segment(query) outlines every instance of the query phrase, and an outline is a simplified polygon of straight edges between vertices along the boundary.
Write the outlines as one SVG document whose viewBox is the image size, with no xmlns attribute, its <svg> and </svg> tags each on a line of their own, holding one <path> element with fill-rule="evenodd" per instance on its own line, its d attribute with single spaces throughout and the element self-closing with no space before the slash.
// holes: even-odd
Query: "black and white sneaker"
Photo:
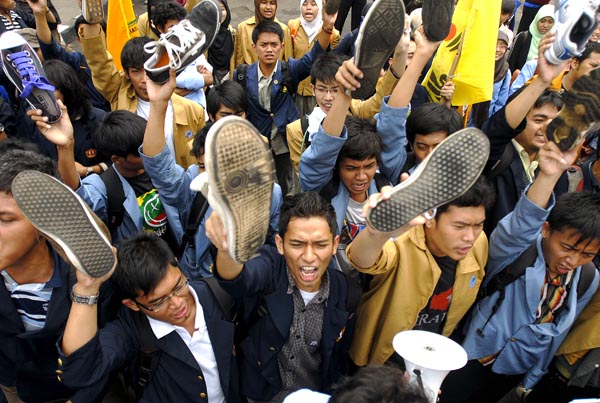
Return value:
<svg viewBox="0 0 600 403">
<path fill-rule="evenodd" d="M 275 165 L 269 148 L 253 125 L 246 120 L 235 116 L 222 118 L 212 126 L 207 136 L 205 147 L 205 155 L 206 177 L 199 176 L 191 183 L 191 189 L 203 192 L 207 197 L 209 204 L 218 214 L 227 230 L 228 236 L 229 254 L 239 264 L 244 263 L 252 257 L 260 246 L 264 244 L 268 231 L 270 219 L 270 208 L 275 177 Z"/>
<path fill-rule="evenodd" d="M 486 164 L 489 154 L 490 145 L 487 136 L 477 128 L 467 128 L 454 133 L 438 145 L 426 159 L 421 162 L 410 178 L 394 187 L 390 199 L 381 202 L 373 209 L 369 213 L 366 219 L 371 227 L 382 232 L 389 232 L 397 230 L 419 215 L 450 202 L 468 191 L 480 176 Z"/>
<path fill-rule="evenodd" d="M 57 246 L 57 250 L 73 267 L 93 277 L 101 277 L 112 269 L 115 261 L 107 229 L 79 196 L 57 179 L 37 171 L 23 171 L 14 178 L 11 186 L 13 196 L 18 206 L 25 216 L 53 245 Z"/>
<path fill-rule="evenodd" d="M 201 0 L 188 14 L 185 18 L 161 35 L 158 41 L 149 42 L 145 46 L 145 51 L 153 55 L 144 63 L 144 68 L 149 78 L 156 83 L 163 83 L 169 80 L 169 69 L 174 68 L 177 74 L 199 57 L 213 42 L 219 30 L 221 13 L 220 7 L 212 0 Z"/>
<path fill-rule="evenodd" d="M 26 40 L 16 32 L 8 31 L 0 35 L 0 53 L 2 68 L 8 78 L 16 88 L 19 93 L 21 98 L 25 99 L 32 108 L 42 110 L 44 116 L 48 117 L 48 123 L 53 123 L 59 120 L 61 116 L 61 111 L 56 101 L 54 94 L 55 87 L 50 84 L 46 77 L 40 61 L 36 53 Z"/>
<path fill-rule="evenodd" d="M 578 146 L 583 138 L 589 133 L 600 128 L 600 67 L 593 70 L 577 79 L 569 91 L 565 91 L 563 95 L 564 104 L 559 113 L 550 123 L 547 127 L 546 132 L 548 139 L 556 143 L 561 151 L 565 151 Z"/>
<path fill-rule="evenodd" d="M 103 0 L 82 0 L 82 15 L 86 22 L 90 24 L 94 24 L 102 22 L 104 19 Z"/>
<path fill-rule="evenodd" d="M 454 0 L 423 0 L 422 15 L 423 27 L 426 37 L 433 42 L 438 42 L 444 40 L 448 35 L 450 31 L 452 22 L 452 18 L 454 10 Z"/>
<path fill-rule="evenodd" d="M 375 93 L 376 86 L 382 68 L 392 55 L 396 46 L 403 35 L 405 12 L 403 0 L 375 0 L 361 24 L 355 44 L 356 51 L 355 56 L 355 65 L 363 72 L 363 78 L 360 82 L 361 87 L 351 93 L 353 99 L 367 99 Z"/>
</svg>

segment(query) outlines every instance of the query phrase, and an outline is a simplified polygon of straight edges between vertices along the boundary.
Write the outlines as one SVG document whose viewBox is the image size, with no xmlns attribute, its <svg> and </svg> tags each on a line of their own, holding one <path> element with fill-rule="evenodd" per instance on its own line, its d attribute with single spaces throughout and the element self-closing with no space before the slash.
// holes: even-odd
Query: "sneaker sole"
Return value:
<svg viewBox="0 0 600 403">
<path fill-rule="evenodd" d="M 275 181 L 275 167 L 271 153 L 261 136 L 252 125 L 245 120 L 237 117 L 230 117 L 220 120 L 212 127 L 207 137 L 205 148 L 205 161 L 210 190 L 213 197 L 211 202 L 217 205 L 212 207 L 222 215 L 226 215 L 230 220 L 222 216 L 223 223 L 227 225 L 230 256 L 238 263 L 242 264 L 251 258 L 260 246 L 264 244 L 268 232 L 273 185 Z"/>
<path fill-rule="evenodd" d="M 72 191 L 58 180 L 48 175 L 35 171 L 23 171 L 16 176 L 12 183 L 12 193 L 17 204 L 27 219 L 41 232 L 63 250 L 69 262 L 77 269 L 93 277 L 101 277 L 110 271 L 114 264 L 115 260 L 110 242 L 103 234 L 91 215 L 92 214 L 85 203 Z"/>
<path fill-rule="evenodd" d="M 485 134 L 476 128 L 468 128 L 459 131 L 450 136 L 436 147 L 432 153 L 422 162 L 410 179 L 400 184 L 395 187 L 389 200 L 383 201 L 370 211 L 367 217 L 368 224 L 378 231 L 389 232 L 399 229 L 417 216 L 454 200 L 469 190 L 481 174 L 486 164 L 489 154 L 489 141 Z"/>
<path fill-rule="evenodd" d="M 360 81 L 361 87 L 351 93 L 353 99 L 366 99 L 374 94 L 379 77 L 381 69 L 392 54 L 403 33 L 405 12 L 402 0 L 376 0 L 367 13 L 363 22 L 360 27 L 356 42 L 356 52 L 355 56 L 356 66 L 363 72 L 363 77 Z"/>
<path fill-rule="evenodd" d="M 561 151 L 569 150 L 577 146 L 585 135 L 591 131 L 597 129 L 600 124 L 600 69 L 596 68 L 585 75 L 576 80 L 571 90 L 566 92 L 564 98 L 565 103 L 557 116 L 551 121 L 546 130 L 547 138 L 556 143 Z"/>
<path fill-rule="evenodd" d="M 431 41 L 436 42 L 444 40 L 448 35 L 450 31 L 452 22 L 452 18 L 454 10 L 454 0 L 426 0 L 423 2 L 422 13 L 423 26 L 426 37 Z"/>
<path fill-rule="evenodd" d="M 104 20 L 104 13 L 102 0 L 82 0 L 82 13 L 83 17 L 87 23 L 92 24 L 99 23 Z"/>
</svg>

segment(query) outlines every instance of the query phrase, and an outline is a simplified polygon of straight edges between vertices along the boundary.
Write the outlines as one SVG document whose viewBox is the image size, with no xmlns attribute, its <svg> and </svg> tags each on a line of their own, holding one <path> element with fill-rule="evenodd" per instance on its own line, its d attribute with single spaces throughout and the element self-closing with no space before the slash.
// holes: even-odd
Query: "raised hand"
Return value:
<svg viewBox="0 0 600 403">
<path fill-rule="evenodd" d="M 565 70 L 568 60 L 556 65 L 549 63 L 545 57 L 544 52 L 551 47 L 556 37 L 555 33 L 549 32 L 543 36 L 538 45 L 538 63 L 537 67 L 538 73 L 538 77 L 546 83 L 549 83 L 561 73 Z"/>
<path fill-rule="evenodd" d="M 56 123 L 50 124 L 48 123 L 48 118 L 42 115 L 42 110 L 36 109 L 28 110 L 27 114 L 35 123 L 42 135 L 52 143 L 59 147 L 64 147 L 73 145 L 74 141 L 73 132 L 73 127 L 68 114 L 66 106 L 62 102 L 61 100 L 56 100 L 62 112 L 62 116 Z"/>
</svg>

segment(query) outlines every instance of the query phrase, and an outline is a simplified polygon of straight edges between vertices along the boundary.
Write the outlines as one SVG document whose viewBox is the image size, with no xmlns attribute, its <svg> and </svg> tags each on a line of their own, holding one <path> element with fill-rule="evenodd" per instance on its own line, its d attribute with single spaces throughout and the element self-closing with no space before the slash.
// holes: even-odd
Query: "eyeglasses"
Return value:
<svg viewBox="0 0 600 403">
<path fill-rule="evenodd" d="M 148 311 L 156 313 L 167 307 L 168 304 L 172 297 L 181 297 L 185 295 L 188 291 L 189 279 L 182 276 L 176 285 L 171 292 L 171 293 L 152 304 L 148 306 L 142 304 L 135 300 L 133 300 L 136 305 Z"/>
</svg>

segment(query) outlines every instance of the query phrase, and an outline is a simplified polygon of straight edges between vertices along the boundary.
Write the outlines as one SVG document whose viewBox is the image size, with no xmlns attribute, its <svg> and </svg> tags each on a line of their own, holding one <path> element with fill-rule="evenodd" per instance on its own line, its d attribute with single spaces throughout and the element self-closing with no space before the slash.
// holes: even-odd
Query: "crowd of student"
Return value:
<svg viewBox="0 0 600 403">
<path fill-rule="evenodd" d="M 407 16 L 403 34 L 370 96 L 354 100 L 348 94 L 361 86 L 362 74 L 352 58 L 360 21 L 374 4 L 343 0 L 337 20 L 322 0 L 300 0 L 298 17 L 285 24 L 276 19 L 277 0 L 254 0 L 255 15 L 233 28 L 227 0 L 207 0 L 220 6 L 220 26 L 208 50 L 176 76 L 172 70 L 167 83 L 153 83 L 144 70 L 154 42 L 202 2 L 150 1 L 149 12 L 137 17 L 141 36 L 127 41 L 120 55 L 121 71 L 107 50 L 103 24 L 77 19 L 75 26 L 82 52 L 69 51 L 55 31 L 59 17 L 49 0 L 0 0 L 0 33 L 16 31 L 36 50 L 63 114 L 55 123 L 22 100 L 9 76 L 0 74 L 0 249 L 0 401 L 15 402 L 283 402 L 426 402 L 425 394 L 401 375 L 406 365 L 391 345 L 394 335 L 405 330 L 424 330 L 453 338 L 467 350 L 467 366 L 450 374 L 442 385 L 439 402 L 567 402 L 580 397 L 600 397 L 600 295 L 599 291 L 600 195 L 597 132 L 588 133 L 580 147 L 564 151 L 546 137 L 546 128 L 559 113 L 576 80 L 586 80 L 587 93 L 574 92 L 592 109 L 600 91 L 600 36 L 592 36 L 581 55 L 555 65 L 544 54 L 556 42 L 554 6 L 543 0 L 526 2 L 515 34 L 515 1 L 503 0 L 495 55 L 494 90 L 490 102 L 459 107 L 432 102 L 421 81 L 439 45 L 424 34 L 418 1 L 406 2 Z M 258 206 L 248 225 L 270 224 L 267 238 L 254 257 L 241 264 L 230 257 L 226 221 L 199 190 L 208 131 L 229 115 L 245 119 L 261 134 L 273 157 L 276 175 L 269 207 Z M 485 172 L 464 195 L 392 232 L 378 231 L 364 217 L 409 174 L 418 178 L 428 169 L 427 158 L 442 142 L 464 127 L 480 127 L 490 142 Z M 34 227 L 13 196 L 13 178 L 29 169 L 60 178 L 105 225 L 117 250 L 117 266 L 99 279 L 85 274 L 67 253 Z M 46 216 L 69 210 L 70 193 L 47 195 Z M 65 220 L 74 228 L 90 219 L 83 209 Z M 351 5 L 352 33 L 339 34 Z M 455 86 L 448 80 L 440 95 L 451 101 Z M 453 171 L 440 171 L 439 182 L 452 181 Z"/>
</svg>

